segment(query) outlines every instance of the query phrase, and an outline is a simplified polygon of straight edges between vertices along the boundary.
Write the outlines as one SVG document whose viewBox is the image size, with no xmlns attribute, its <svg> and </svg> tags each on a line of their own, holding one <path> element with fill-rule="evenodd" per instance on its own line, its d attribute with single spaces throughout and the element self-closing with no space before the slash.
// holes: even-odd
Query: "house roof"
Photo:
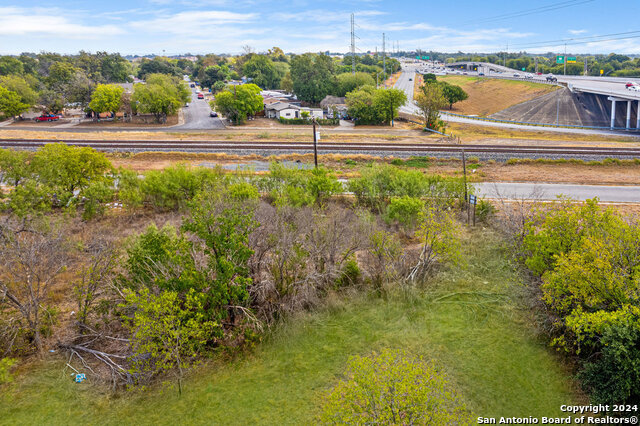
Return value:
<svg viewBox="0 0 640 426">
<path fill-rule="evenodd" d="M 339 97 L 328 95 L 320 102 L 320 107 L 325 108 L 329 106 L 338 105 L 345 105 L 346 103 L 346 98 L 344 97 Z"/>
<path fill-rule="evenodd" d="M 281 111 L 287 109 L 300 109 L 300 107 L 293 105 L 292 105 L 288 103 L 278 102 L 267 106 L 266 109 L 278 111 Z"/>
<path fill-rule="evenodd" d="M 281 102 L 281 100 L 276 98 L 266 98 L 262 100 L 265 105 L 270 105 L 276 103 Z"/>
</svg>

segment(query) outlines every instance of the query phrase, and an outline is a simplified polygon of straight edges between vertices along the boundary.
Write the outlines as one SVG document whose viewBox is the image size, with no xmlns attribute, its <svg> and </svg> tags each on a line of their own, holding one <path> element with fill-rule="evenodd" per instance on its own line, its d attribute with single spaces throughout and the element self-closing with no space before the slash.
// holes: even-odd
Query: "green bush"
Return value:
<svg viewBox="0 0 640 426">
<path fill-rule="evenodd" d="M 298 207 L 307 205 L 318 204 L 322 204 L 333 195 L 340 194 L 343 190 L 343 186 L 330 171 L 322 167 L 311 170 L 300 170 L 287 168 L 277 163 L 272 163 L 270 169 L 270 175 L 260 183 L 262 189 L 269 192 L 271 197 L 274 199 L 277 205 L 290 205 Z"/>
<path fill-rule="evenodd" d="M 417 224 L 420 215 L 425 205 L 424 201 L 418 198 L 404 196 L 402 197 L 393 197 L 387 207 L 386 217 L 388 220 L 397 222 L 409 233 L 413 232 Z"/>
<path fill-rule="evenodd" d="M 336 287 L 341 288 L 355 285 L 361 280 L 362 274 L 361 270 L 355 258 L 353 257 L 345 261 L 340 272 L 340 276 L 336 279 Z"/>
<path fill-rule="evenodd" d="M 84 191 L 84 197 L 83 204 L 84 210 L 82 216 L 83 220 L 89 220 L 97 216 L 102 216 L 106 209 L 106 203 L 112 201 L 115 192 L 112 186 L 102 181 L 96 181 L 90 183 Z"/>
<path fill-rule="evenodd" d="M 565 202 L 542 218 L 527 225 L 529 232 L 524 241 L 528 252 L 525 262 L 533 272 L 542 275 L 542 299 L 551 310 L 558 334 L 552 343 L 576 355 L 581 363 L 580 376 L 585 386 L 591 391 L 594 402 L 611 405 L 637 403 L 640 392 L 640 325 L 640 226 L 627 223 L 611 210 L 599 208 L 596 200 L 580 205 L 575 205 Z"/>
<path fill-rule="evenodd" d="M 476 206 L 476 215 L 478 220 L 482 222 L 486 222 L 491 216 L 495 214 L 496 209 L 490 201 L 482 199 L 479 199 Z"/>
<path fill-rule="evenodd" d="M 322 424 L 379 425 L 473 425 L 471 417 L 462 403 L 445 378 L 432 363 L 427 362 L 421 358 L 413 357 L 402 351 L 383 350 L 380 354 L 376 354 L 366 357 L 356 356 L 349 360 L 345 379 L 339 382 L 324 398 L 320 420 Z"/>
<path fill-rule="evenodd" d="M 392 197 L 401 197 L 406 196 L 416 198 L 428 198 L 431 203 L 442 205 L 450 205 L 456 200 L 464 199 L 464 184 L 461 178 L 446 178 L 435 175 L 427 175 L 417 170 L 405 170 L 385 165 L 375 165 L 370 168 L 363 169 L 360 178 L 356 178 L 349 181 L 349 190 L 354 193 L 359 204 L 373 209 L 384 214 L 387 205 Z"/>
<path fill-rule="evenodd" d="M 206 184 L 210 185 L 223 178 L 221 173 L 204 168 L 190 169 L 183 165 L 178 165 L 159 171 L 151 171 L 146 174 L 141 184 L 141 191 L 144 202 L 149 204 L 155 209 L 160 211 L 179 210 L 185 208 L 187 204 Z"/>
<path fill-rule="evenodd" d="M 0 385 L 6 384 L 12 382 L 13 378 L 11 372 L 12 369 L 15 365 L 17 361 L 11 358 L 0 358 Z"/>
</svg>

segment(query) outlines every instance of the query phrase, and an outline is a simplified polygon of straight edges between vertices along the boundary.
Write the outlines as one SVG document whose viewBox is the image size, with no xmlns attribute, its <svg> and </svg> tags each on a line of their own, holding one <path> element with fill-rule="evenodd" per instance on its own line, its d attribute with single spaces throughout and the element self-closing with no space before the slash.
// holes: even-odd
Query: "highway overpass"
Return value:
<svg viewBox="0 0 640 426">
<path fill-rule="evenodd" d="M 583 93 L 601 96 L 608 102 L 610 109 L 608 116 L 611 129 L 622 127 L 616 125 L 617 116 L 623 116 L 623 127 L 627 130 L 640 131 L 640 92 L 625 89 L 625 83 L 636 80 L 629 77 L 568 76 L 557 75 L 558 84 L 565 86 L 573 93 L 579 94 Z M 486 77 L 491 77 L 515 79 L 520 79 L 524 78 L 522 71 L 516 70 L 496 64 L 481 62 L 464 61 L 446 64 L 446 68 L 457 69 L 464 69 L 475 75 L 479 72 L 483 72 Z M 546 76 L 534 75 L 533 81 L 546 83 Z M 521 76 L 516 78 L 513 74 L 518 74 Z"/>
</svg>

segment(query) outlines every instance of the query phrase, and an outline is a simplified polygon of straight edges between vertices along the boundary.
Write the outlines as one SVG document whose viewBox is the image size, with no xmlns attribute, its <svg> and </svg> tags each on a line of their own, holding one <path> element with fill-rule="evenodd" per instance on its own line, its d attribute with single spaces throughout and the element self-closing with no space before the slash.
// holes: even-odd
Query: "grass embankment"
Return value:
<svg viewBox="0 0 640 426">
<path fill-rule="evenodd" d="M 386 299 L 361 297 L 335 302 L 323 311 L 304 315 L 289 321 L 277 330 L 252 353 L 230 363 L 216 362 L 198 368 L 188 381 L 181 397 L 175 390 L 138 392 L 111 399 L 99 394 L 87 384 L 77 385 L 61 374 L 61 364 L 49 364 L 23 376 L 0 396 L 0 423 L 9 424 L 174 424 L 178 422 L 193 424 L 311 424 L 317 413 L 320 394 L 340 378 L 349 356 L 368 353 L 381 348 L 400 348 L 435 359 L 448 375 L 474 415 L 493 416 L 559 415 L 559 406 L 580 400 L 567 371 L 544 344 L 536 340 L 527 320 L 528 314 L 521 298 L 520 279 L 499 240 L 488 231 L 477 230 L 464 241 L 466 265 L 440 273 L 427 290 L 414 292 L 410 297 L 392 296 Z"/>
<path fill-rule="evenodd" d="M 512 106 L 535 98 L 555 90 L 556 86 L 518 80 L 513 80 L 451 75 L 438 76 L 437 80 L 460 86 L 470 97 L 466 100 L 455 104 L 450 112 L 469 115 L 487 116 Z"/>
</svg>

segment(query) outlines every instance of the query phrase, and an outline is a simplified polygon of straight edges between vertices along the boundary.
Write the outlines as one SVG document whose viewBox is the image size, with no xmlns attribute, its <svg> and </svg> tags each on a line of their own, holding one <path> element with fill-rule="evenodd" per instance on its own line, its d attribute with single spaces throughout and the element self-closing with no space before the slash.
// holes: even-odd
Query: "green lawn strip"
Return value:
<svg viewBox="0 0 640 426">
<path fill-rule="evenodd" d="M 42 368 L 19 380 L 0 399 L 0 423 L 23 424 L 97 423 L 104 424 L 172 424 L 180 420 L 193 424 L 308 424 L 313 422 L 318 409 L 319 395 L 340 377 L 349 356 L 368 353 L 384 347 L 399 348 L 434 359 L 445 371 L 474 414 L 487 417 L 495 416 L 560 415 L 559 405 L 575 402 L 581 397 L 573 391 L 573 383 L 557 357 L 542 343 L 537 341 L 525 321 L 526 315 L 518 303 L 518 274 L 506 259 L 506 254 L 495 237 L 479 231 L 465 245 L 466 265 L 442 272 L 428 290 L 407 297 L 393 296 L 387 300 L 362 296 L 336 303 L 320 312 L 301 315 L 283 325 L 252 353 L 230 363 L 214 362 L 196 369 L 187 382 L 181 397 L 173 390 L 138 392 L 113 399 L 101 396 L 86 385 L 76 385 L 61 376 L 59 366 Z"/>
</svg>

